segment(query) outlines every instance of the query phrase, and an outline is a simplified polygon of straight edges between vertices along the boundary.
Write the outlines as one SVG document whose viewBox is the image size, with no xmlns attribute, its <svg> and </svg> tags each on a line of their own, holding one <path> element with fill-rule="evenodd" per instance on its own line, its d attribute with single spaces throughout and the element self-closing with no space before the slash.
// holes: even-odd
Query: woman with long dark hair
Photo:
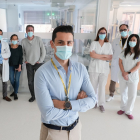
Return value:
<svg viewBox="0 0 140 140">
<path fill-rule="evenodd" d="M 129 36 L 127 44 L 127 48 L 120 54 L 119 61 L 120 70 L 119 80 L 120 84 L 121 102 L 121 107 L 120 105 L 121 110 L 117 112 L 120 116 L 121 115 L 125 113 L 129 119 L 133 119 L 132 113 L 133 107 L 134 109 L 134 104 L 137 94 L 137 88 L 139 80 L 139 73 L 138 71 L 140 67 L 140 51 L 139 40 L 139 36 L 135 34 L 133 34 Z"/>
<path fill-rule="evenodd" d="M 90 48 L 90 52 L 91 60 L 89 66 L 88 72 L 89 72 L 90 79 L 96 94 L 98 95 L 98 104 L 101 111 L 102 112 L 106 111 L 105 110 L 104 108 L 105 98 L 105 87 L 107 82 L 108 76 L 110 70 L 109 69 L 109 62 L 112 58 L 112 53 L 113 55 L 112 48 L 112 47 L 107 38 L 107 30 L 103 27 L 101 28 L 100 28 L 97 34 L 95 41 L 93 41 Z M 96 106 L 97 108 L 97 103 Z"/>
<path fill-rule="evenodd" d="M 13 87 L 14 91 L 10 96 L 14 96 L 14 100 L 17 100 L 18 98 L 17 94 L 18 92 L 19 84 L 20 76 L 22 68 L 22 60 L 23 62 L 22 58 L 23 60 L 22 46 L 20 45 L 18 45 L 18 36 L 15 34 L 13 34 L 10 39 L 11 41 L 10 49 L 11 53 L 11 55 L 9 59 L 9 63 L 10 75 L 10 81 Z"/>
</svg>

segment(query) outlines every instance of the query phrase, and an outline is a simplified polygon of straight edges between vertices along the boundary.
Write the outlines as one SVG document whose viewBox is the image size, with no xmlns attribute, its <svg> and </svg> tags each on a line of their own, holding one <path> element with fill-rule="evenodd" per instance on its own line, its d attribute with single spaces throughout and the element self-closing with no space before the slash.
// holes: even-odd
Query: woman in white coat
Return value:
<svg viewBox="0 0 140 140">
<path fill-rule="evenodd" d="M 2 37 L 3 33 L 1 29 L 0 31 L 0 60 L 1 58 L 0 67 L 0 73 L 2 77 L 3 91 L 3 99 L 7 101 L 11 101 L 12 100 L 8 97 L 7 96 L 7 82 L 9 79 L 9 65 L 8 60 L 11 54 L 10 52 L 8 43 L 7 43 L 3 41 L 2 42 Z"/>
<path fill-rule="evenodd" d="M 121 106 L 119 107 L 122 109 L 117 112 L 120 116 L 121 115 L 125 113 L 129 119 L 133 119 L 132 112 L 137 94 L 137 88 L 139 80 L 139 73 L 138 71 L 140 67 L 140 51 L 139 40 L 139 36 L 135 34 L 133 34 L 129 36 L 127 44 L 127 48 L 120 54 L 119 64 L 121 72 L 120 71 L 119 78 L 120 85 L 121 101 Z"/>
<path fill-rule="evenodd" d="M 107 30 L 103 27 L 101 28 L 100 28 L 97 34 L 95 41 L 93 41 L 90 48 L 90 52 L 91 60 L 89 66 L 88 72 L 89 72 L 90 79 L 96 94 L 98 95 L 98 104 L 101 111 L 102 112 L 106 111 L 105 110 L 104 108 L 105 98 L 105 87 L 107 82 L 109 71 L 110 71 L 109 66 L 109 62 L 112 58 L 112 54 L 113 54 L 111 45 L 108 41 L 107 36 Z M 97 108 L 97 105 L 96 106 Z"/>
</svg>

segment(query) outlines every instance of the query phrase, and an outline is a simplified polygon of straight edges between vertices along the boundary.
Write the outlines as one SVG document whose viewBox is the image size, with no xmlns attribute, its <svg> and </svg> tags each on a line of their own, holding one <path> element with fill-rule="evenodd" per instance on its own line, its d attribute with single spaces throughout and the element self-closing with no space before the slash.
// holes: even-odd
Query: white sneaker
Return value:
<svg viewBox="0 0 140 140">
<path fill-rule="evenodd" d="M 115 98 L 111 96 L 109 96 L 109 98 L 105 101 L 108 102 L 109 102 Z"/>
</svg>

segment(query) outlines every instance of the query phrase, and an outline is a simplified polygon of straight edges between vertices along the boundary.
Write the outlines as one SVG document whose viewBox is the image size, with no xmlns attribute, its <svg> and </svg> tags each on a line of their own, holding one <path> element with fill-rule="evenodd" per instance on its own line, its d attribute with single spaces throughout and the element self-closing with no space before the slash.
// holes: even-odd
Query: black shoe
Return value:
<svg viewBox="0 0 140 140">
<path fill-rule="evenodd" d="M 29 102 L 33 102 L 35 99 L 35 97 L 31 97 L 29 100 Z"/>
<path fill-rule="evenodd" d="M 10 97 L 14 96 L 15 93 L 13 92 L 10 96 Z"/>
<path fill-rule="evenodd" d="M 18 100 L 18 98 L 17 94 L 14 94 L 14 100 Z"/>
</svg>

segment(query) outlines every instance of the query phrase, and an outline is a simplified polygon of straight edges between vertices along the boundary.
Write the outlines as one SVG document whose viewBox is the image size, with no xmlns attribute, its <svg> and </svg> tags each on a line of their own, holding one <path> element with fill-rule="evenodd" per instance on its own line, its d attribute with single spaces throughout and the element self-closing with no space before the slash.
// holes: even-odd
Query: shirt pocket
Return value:
<svg viewBox="0 0 140 140">
<path fill-rule="evenodd" d="M 128 76 L 130 80 L 134 82 L 139 80 L 139 75 L 137 70 L 136 72 L 132 73 Z"/>
</svg>

